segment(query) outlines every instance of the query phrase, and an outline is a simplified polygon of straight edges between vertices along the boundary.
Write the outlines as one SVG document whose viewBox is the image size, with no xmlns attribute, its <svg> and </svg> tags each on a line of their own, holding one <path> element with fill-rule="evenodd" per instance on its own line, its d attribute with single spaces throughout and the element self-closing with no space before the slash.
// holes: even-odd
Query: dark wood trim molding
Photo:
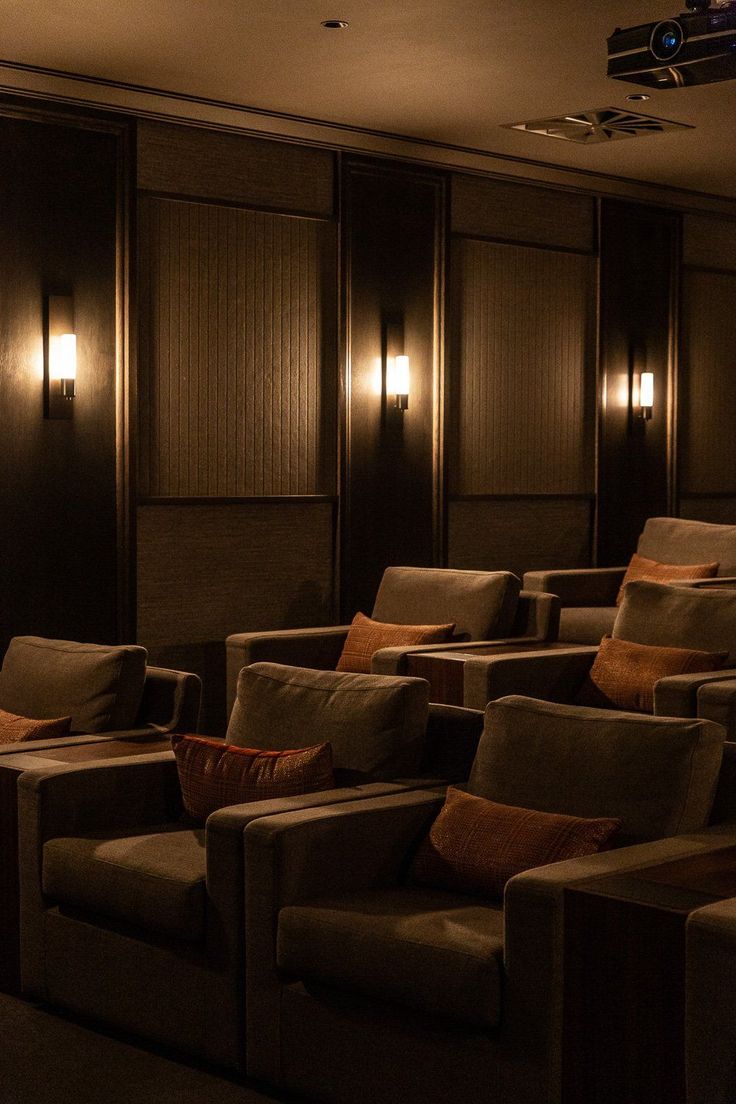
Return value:
<svg viewBox="0 0 736 1104">
<path fill-rule="evenodd" d="M 265 505 L 302 504 L 337 502 L 337 496 L 327 495 L 285 495 L 279 496 L 219 497 L 215 496 L 183 497 L 140 497 L 137 502 L 137 506 L 184 506 L 247 505 L 252 504 Z"/>
</svg>

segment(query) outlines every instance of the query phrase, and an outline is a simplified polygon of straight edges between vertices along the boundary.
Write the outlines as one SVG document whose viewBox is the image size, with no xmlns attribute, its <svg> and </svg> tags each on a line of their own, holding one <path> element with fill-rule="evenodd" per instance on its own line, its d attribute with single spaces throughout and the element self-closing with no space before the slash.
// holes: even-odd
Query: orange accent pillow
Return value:
<svg viewBox="0 0 736 1104">
<path fill-rule="evenodd" d="M 354 617 L 346 639 L 336 670 L 355 673 L 370 673 L 372 656 L 378 649 L 396 646 L 441 643 L 451 640 L 455 627 L 455 623 L 440 625 L 402 625 L 375 621 L 358 611 Z"/>
<path fill-rule="evenodd" d="M 172 739 L 185 811 L 197 821 L 204 823 L 209 814 L 225 806 L 273 798 L 297 795 L 333 788 L 335 784 L 332 766 L 332 750 L 329 742 L 298 750 L 270 751 L 242 748 L 194 735 L 173 734 Z"/>
<path fill-rule="evenodd" d="M 675 675 L 719 670 L 729 653 L 714 653 L 687 649 L 644 645 L 606 636 L 602 640 L 590 671 L 575 698 L 575 704 L 650 713 L 654 711 L 654 686 L 659 679 Z"/>
<path fill-rule="evenodd" d="M 57 738 L 64 737 L 70 735 L 71 717 L 67 717 L 48 719 L 33 719 L 14 714 L 0 709 L 0 745 L 26 741 Z"/>
<path fill-rule="evenodd" d="M 685 565 L 662 563 L 633 553 L 617 596 L 616 605 L 620 605 L 623 599 L 624 589 L 629 582 L 636 580 L 643 580 L 664 583 L 676 582 L 680 580 L 714 578 L 717 574 L 719 566 L 718 562 Z"/>
<path fill-rule="evenodd" d="M 595 853 L 604 848 L 621 825 L 621 820 L 614 818 L 589 819 L 510 806 L 474 796 L 451 785 L 447 791 L 445 803 L 414 858 L 410 872 L 412 881 L 438 888 L 472 893 L 501 899 L 507 880 L 522 871 L 559 861 Z"/>
</svg>

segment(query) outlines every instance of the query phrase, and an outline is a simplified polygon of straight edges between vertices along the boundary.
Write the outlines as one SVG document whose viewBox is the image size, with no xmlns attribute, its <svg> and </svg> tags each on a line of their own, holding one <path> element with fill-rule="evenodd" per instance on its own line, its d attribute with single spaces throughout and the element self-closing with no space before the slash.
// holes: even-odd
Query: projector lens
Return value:
<svg viewBox="0 0 736 1104">
<path fill-rule="evenodd" d="M 682 47 L 684 40 L 684 33 L 680 24 L 675 19 L 657 23 L 652 32 L 650 42 L 650 51 L 657 60 L 668 61 L 675 57 Z"/>
</svg>

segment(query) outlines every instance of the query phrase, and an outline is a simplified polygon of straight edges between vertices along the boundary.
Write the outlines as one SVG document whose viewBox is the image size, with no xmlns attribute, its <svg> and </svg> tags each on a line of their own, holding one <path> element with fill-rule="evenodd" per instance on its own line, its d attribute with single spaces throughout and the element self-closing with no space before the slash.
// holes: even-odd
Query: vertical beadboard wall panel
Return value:
<svg viewBox="0 0 736 1104">
<path fill-rule="evenodd" d="M 591 256 L 458 238 L 454 243 L 452 264 L 454 331 L 450 372 L 450 422 L 449 494 L 547 494 L 591 493 L 594 489 L 595 387 L 594 301 L 595 261 Z"/>
<path fill-rule="evenodd" d="M 734 437 L 736 418 L 736 389 L 734 385 L 736 351 L 736 273 L 688 269 L 683 274 L 682 310 L 682 343 L 680 367 L 679 428 L 679 487 L 681 496 L 725 494 L 736 495 L 736 443 Z"/>
<path fill-rule="evenodd" d="M 329 222 L 211 204 L 143 196 L 140 211 L 141 294 L 139 491 L 145 497 L 206 497 L 321 494 L 334 492 L 335 443 L 334 284 L 334 225 Z"/>
</svg>

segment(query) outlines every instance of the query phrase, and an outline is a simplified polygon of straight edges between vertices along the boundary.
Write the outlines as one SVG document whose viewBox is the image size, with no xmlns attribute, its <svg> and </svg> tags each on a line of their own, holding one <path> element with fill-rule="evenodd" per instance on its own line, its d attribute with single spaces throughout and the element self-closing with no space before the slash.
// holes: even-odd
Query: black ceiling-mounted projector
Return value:
<svg viewBox="0 0 736 1104">
<path fill-rule="evenodd" d="M 608 39 L 608 76 L 637 84 L 658 88 L 683 87 L 736 79 L 736 0 L 711 8 L 709 0 L 686 0 L 688 11 L 674 18 L 625 29 L 617 28 Z"/>
</svg>

